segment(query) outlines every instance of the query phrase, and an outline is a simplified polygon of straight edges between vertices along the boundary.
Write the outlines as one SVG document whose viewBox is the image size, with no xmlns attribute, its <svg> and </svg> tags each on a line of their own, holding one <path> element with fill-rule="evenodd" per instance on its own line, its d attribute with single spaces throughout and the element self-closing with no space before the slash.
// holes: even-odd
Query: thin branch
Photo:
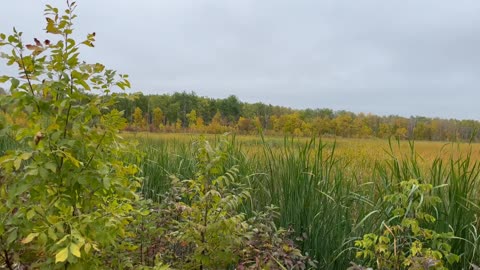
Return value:
<svg viewBox="0 0 480 270">
<path fill-rule="evenodd" d="M 98 150 L 102 143 L 104 138 L 105 138 L 107 132 L 105 131 L 103 135 L 95 148 L 95 151 L 89 159 L 86 165 L 82 168 L 80 172 L 82 172 L 87 168 L 88 168 L 90 164 L 95 156 L 96 151 Z"/>
</svg>

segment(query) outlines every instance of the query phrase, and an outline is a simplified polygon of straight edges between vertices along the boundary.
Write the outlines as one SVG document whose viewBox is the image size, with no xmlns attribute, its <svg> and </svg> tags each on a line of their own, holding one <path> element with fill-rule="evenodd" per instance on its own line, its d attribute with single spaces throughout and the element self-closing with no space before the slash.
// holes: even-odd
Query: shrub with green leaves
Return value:
<svg viewBox="0 0 480 270">
<path fill-rule="evenodd" d="M 276 227 L 274 220 L 279 218 L 278 207 L 271 206 L 266 208 L 265 212 L 254 212 L 253 217 L 247 220 L 249 235 L 245 246 L 241 252 L 241 260 L 236 268 L 240 270 L 247 269 L 293 269 L 300 270 L 317 268 L 316 262 L 307 256 L 303 255 L 290 237 L 293 231 Z"/>
<path fill-rule="evenodd" d="M 190 250 L 184 260 L 177 262 L 177 267 L 184 269 L 225 269 L 239 260 L 239 251 L 242 247 L 247 227 L 244 214 L 237 211 L 242 202 L 249 197 L 248 191 L 236 181 L 238 167 L 225 168 L 225 164 L 228 158 L 226 148 L 228 144 L 226 140 L 220 141 L 216 147 L 212 147 L 208 141 L 201 139 L 196 147 L 197 172 L 195 178 L 181 181 L 186 191 L 183 197 L 184 201 L 178 205 L 182 210 L 181 219 L 176 223 L 174 235 L 181 245 Z"/>
<path fill-rule="evenodd" d="M 379 269 L 447 269 L 445 265 L 451 265 L 459 260 L 459 256 L 451 252 L 449 242 L 454 236 L 453 232 L 440 233 L 428 228 L 436 221 L 434 214 L 435 206 L 440 202 L 439 198 L 431 194 L 433 188 L 432 184 L 421 184 L 416 178 L 408 181 L 401 182 L 399 191 L 385 196 L 385 204 L 383 208 L 389 218 L 381 223 L 381 233 L 373 233 L 365 234 L 362 239 L 355 242 L 355 246 L 359 248 L 357 258 L 362 259 L 365 265 Z"/>
<path fill-rule="evenodd" d="M 47 32 L 52 38 L 45 40 L 33 39 L 31 43 L 25 43 L 21 32 L 14 29 L 11 35 L 0 34 L 1 58 L 18 71 L 18 76 L 0 76 L 0 82 L 10 84 L 9 94 L 0 96 L 0 107 L 12 117 L 26 117 L 25 125 L 2 125 L 1 134 L 16 144 L 15 150 L 9 151 L 0 157 L 0 251 L 0 266 L 10 269 L 26 266 L 36 269 L 80 269 L 119 268 L 114 264 L 119 238 L 129 236 L 126 227 L 130 221 L 140 182 L 136 175 L 138 170 L 135 165 L 125 163 L 123 157 L 133 149 L 119 137 L 119 132 L 126 124 L 121 112 L 110 109 L 119 95 L 110 93 L 113 87 L 129 87 L 128 77 L 107 69 L 101 64 L 85 64 L 79 57 L 81 46 L 94 47 L 95 33 L 90 33 L 84 40 L 76 41 L 73 30 L 76 4 L 68 1 L 64 13 L 48 4 L 45 10 Z"/>
</svg>

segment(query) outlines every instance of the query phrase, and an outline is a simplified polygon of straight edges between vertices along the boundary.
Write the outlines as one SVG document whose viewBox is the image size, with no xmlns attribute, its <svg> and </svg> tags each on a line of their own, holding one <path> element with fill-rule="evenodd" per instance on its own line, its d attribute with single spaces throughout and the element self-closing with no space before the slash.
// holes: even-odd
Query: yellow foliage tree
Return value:
<svg viewBox="0 0 480 270">
<path fill-rule="evenodd" d="M 221 122 L 222 119 L 219 111 L 217 111 L 217 112 L 212 119 L 212 120 L 208 127 L 208 132 L 218 134 L 227 131 L 227 127 L 223 126 Z"/>
<path fill-rule="evenodd" d="M 133 124 L 135 128 L 142 130 L 145 128 L 145 120 L 143 116 L 143 111 L 138 107 L 136 107 L 134 111 L 133 118 Z"/>
<path fill-rule="evenodd" d="M 188 125 L 191 130 L 195 130 L 196 128 L 197 118 L 197 114 L 196 110 L 191 110 L 191 112 L 187 114 Z"/>
<path fill-rule="evenodd" d="M 251 119 L 240 116 L 238 122 L 237 121 L 237 126 L 238 130 L 242 133 L 246 133 L 247 134 L 251 132 L 254 128 L 254 124 L 251 120 Z"/>
<path fill-rule="evenodd" d="M 154 129 L 160 129 L 163 125 L 164 115 L 162 110 L 158 107 L 156 107 L 153 111 L 153 123 Z"/>
</svg>

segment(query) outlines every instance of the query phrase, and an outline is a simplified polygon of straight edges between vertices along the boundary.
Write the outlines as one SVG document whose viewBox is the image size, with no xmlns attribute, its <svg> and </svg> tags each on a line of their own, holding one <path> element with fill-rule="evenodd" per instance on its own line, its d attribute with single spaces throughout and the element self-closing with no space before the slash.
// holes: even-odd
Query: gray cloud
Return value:
<svg viewBox="0 0 480 270">
<path fill-rule="evenodd" d="M 345 0 L 297 1 L 267 0 L 263 1 L 245 0 L 179 0 L 171 1 L 84 0 L 79 3 L 78 33 L 97 32 L 97 47 L 93 50 L 84 50 L 84 57 L 88 60 L 102 62 L 122 72 L 130 74 L 134 89 L 150 93 L 160 93 L 186 90 L 213 97 L 224 97 L 233 93 L 243 100 L 254 102 L 259 101 L 298 108 L 319 107 L 386 114 L 417 115 L 480 119 L 478 107 L 480 75 L 480 16 L 480 2 L 472 0 L 453 1 L 439 0 L 395 0 L 389 1 L 373 0 L 349 1 Z M 30 37 L 43 27 L 42 9 L 45 1 L 8 1 L 4 6 L 8 12 L 0 17 L 0 32 L 8 32 L 11 26 L 15 25 Z"/>
</svg>

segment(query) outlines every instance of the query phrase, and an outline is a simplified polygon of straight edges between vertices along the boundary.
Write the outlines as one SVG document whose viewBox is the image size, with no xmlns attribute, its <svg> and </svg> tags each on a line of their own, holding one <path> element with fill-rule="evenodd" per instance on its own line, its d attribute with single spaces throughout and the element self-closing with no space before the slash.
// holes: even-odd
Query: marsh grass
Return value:
<svg viewBox="0 0 480 270">
<path fill-rule="evenodd" d="M 479 144 L 469 144 L 367 140 L 347 140 L 288 138 L 272 137 L 230 136 L 229 165 L 239 164 L 241 180 L 250 188 L 251 198 L 242 208 L 249 215 L 271 204 L 278 206 L 281 214 L 276 225 L 294 230 L 299 246 L 319 262 L 319 269 L 346 269 L 349 262 L 355 259 L 354 241 L 366 233 L 381 230 L 381 225 L 391 210 L 384 207 L 384 196 L 398 190 L 400 181 L 416 178 L 421 182 L 431 184 L 435 187 L 433 192 L 443 201 L 434 211 L 437 219 L 434 229 L 440 232 L 454 231 L 456 238 L 452 241 L 453 252 L 461 255 L 461 262 L 454 267 L 469 269 L 469 263 L 480 264 L 480 235 L 478 231 L 480 227 L 480 181 Z M 176 175 L 184 179 L 193 177 L 196 165 L 192 146 L 199 137 L 191 135 L 169 134 L 165 135 L 129 134 L 139 140 L 139 147 L 145 154 L 141 164 L 145 178 L 143 189 L 145 196 L 157 200 L 169 187 L 170 175 Z M 217 140 L 216 136 L 204 137 L 213 143 Z"/>
</svg>

